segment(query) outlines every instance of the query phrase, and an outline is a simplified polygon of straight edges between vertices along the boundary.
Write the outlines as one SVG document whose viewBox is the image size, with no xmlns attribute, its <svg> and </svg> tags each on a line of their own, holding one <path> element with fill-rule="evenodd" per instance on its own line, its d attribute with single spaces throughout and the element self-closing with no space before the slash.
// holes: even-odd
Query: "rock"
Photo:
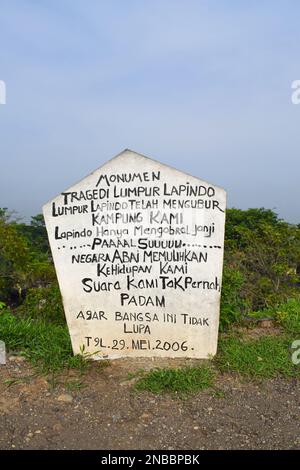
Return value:
<svg viewBox="0 0 300 470">
<path fill-rule="evenodd" d="M 57 432 L 60 432 L 62 429 L 63 428 L 61 424 L 59 423 L 55 423 L 57 424 L 53 425 L 53 430 Z"/>
<path fill-rule="evenodd" d="M 121 415 L 119 414 L 113 414 L 112 417 L 111 416 L 113 422 L 115 423 L 120 421 L 121 419 Z"/>
<path fill-rule="evenodd" d="M 266 320 L 261 320 L 259 323 L 259 327 L 262 328 L 271 328 L 275 325 L 274 324 L 273 320 L 269 319 L 264 319 Z"/>
<path fill-rule="evenodd" d="M 9 361 L 14 362 L 24 362 L 26 359 L 22 356 L 11 355 L 9 358 Z"/>
<path fill-rule="evenodd" d="M 16 361 L 19 362 L 25 362 L 26 360 L 27 359 L 23 356 L 17 356 Z"/>
<path fill-rule="evenodd" d="M 71 403 L 73 401 L 73 397 L 69 394 L 62 394 L 58 396 L 57 400 L 61 402 L 67 403 Z"/>
<path fill-rule="evenodd" d="M 8 360 L 11 361 L 15 361 L 16 360 L 16 356 L 12 355 L 10 356 L 9 356 Z"/>
</svg>

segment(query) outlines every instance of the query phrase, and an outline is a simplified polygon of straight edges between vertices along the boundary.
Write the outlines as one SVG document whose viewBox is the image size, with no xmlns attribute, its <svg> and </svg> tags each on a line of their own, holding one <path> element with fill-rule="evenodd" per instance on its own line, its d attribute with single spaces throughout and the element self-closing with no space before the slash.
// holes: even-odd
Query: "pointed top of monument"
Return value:
<svg viewBox="0 0 300 470">
<path fill-rule="evenodd" d="M 106 161 L 100 166 L 67 189 L 63 192 L 70 192 L 75 190 L 85 181 L 89 181 L 97 176 L 97 175 L 110 170 L 111 171 L 115 164 L 118 170 L 126 171 L 126 169 L 135 172 L 144 172 L 154 170 L 158 171 L 163 168 L 167 171 L 172 172 L 179 177 L 185 177 L 190 179 L 188 180 L 194 180 L 194 183 L 200 182 L 200 184 L 208 185 L 226 193 L 226 191 L 221 187 L 183 171 L 145 155 L 128 148 L 125 149 L 110 159 Z M 47 204 L 61 195 L 57 195 L 47 202 Z M 121 163 L 123 158 L 125 167 L 119 166 L 120 162 Z"/>
</svg>

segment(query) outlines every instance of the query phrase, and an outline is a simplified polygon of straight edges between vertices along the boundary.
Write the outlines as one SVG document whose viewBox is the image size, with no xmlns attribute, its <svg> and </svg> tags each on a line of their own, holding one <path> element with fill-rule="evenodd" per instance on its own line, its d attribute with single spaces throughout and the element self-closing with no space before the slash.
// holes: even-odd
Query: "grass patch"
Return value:
<svg viewBox="0 0 300 470">
<path fill-rule="evenodd" d="M 170 368 L 154 369 L 146 374 L 136 382 L 135 387 L 138 390 L 146 390 L 156 394 L 167 392 L 176 393 L 182 395 L 186 395 L 194 393 L 213 386 L 214 373 L 211 366 L 205 366 L 193 367 L 188 367 L 172 369 Z"/>
<path fill-rule="evenodd" d="M 78 391 L 88 386 L 81 381 L 75 380 L 73 380 L 71 381 L 66 382 L 65 387 L 66 390 L 70 392 L 77 391 Z"/>
<path fill-rule="evenodd" d="M 87 366 L 87 361 L 80 355 L 73 355 L 69 333 L 66 325 L 56 325 L 39 320 L 39 321 L 28 318 L 21 318 L 15 317 L 7 310 L 0 313 L 0 337 L 6 344 L 7 349 L 21 352 L 33 365 L 37 367 L 43 372 L 54 372 L 62 370 L 64 368 L 74 368 L 84 370 Z"/>
<path fill-rule="evenodd" d="M 140 376 L 143 376 L 145 374 L 145 370 L 142 368 L 139 369 L 133 372 L 129 372 L 127 375 L 127 380 L 131 380 L 136 378 Z"/>
<path fill-rule="evenodd" d="M 6 385 L 8 386 L 6 387 L 11 387 L 12 385 L 16 385 L 20 384 L 24 382 L 25 381 L 19 378 L 18 379 L 14 378 L 10 378 L 12 379 L 7 379 L 2 382 Z"/>
<path fill-rule="evenodd" d="M 214 388 L 212 395 L 213 397 L 218 399 L 222 399 L 226 397 L 226 395 L 225 391 L 217 388 Z"/>
<path fill-rule="evenodd" d="M 219 350 L 214 362 L 218 369 L 223 372 L 236 372 L 248 378 L 272 378 L 281 375 L 287 377 L 295 376 L 300 374 L 300 367 L 293 364 L 291 357 L 291 346 L 292 340 L 288 335 L 276 336 L 269 335 L 261 337 L 257 339 L 245 340 L 243 338 L 232 335 L 219 341 Z"/>
<path fill-rule="evenodd" d="M 281 304 L 276 307 L 271 308 L 253 312 L 249 314 L 249 317 L 254 319 L 267 318 L 273 318 L 279 325 L 283 327 L 286 333 L 294 335 L 300 335 L 300 298 L 291 298 L 286 302 Z"/>
</svg>

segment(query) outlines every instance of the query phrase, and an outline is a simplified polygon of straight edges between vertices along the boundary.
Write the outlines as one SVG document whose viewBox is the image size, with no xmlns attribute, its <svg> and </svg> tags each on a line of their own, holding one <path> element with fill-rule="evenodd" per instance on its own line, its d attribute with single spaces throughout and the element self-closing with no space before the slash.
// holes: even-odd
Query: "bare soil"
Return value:
<svg viewBox="0 0 300 470">
<path fill-rule="evenodd" d="M 140 368 L 149 369 L 158 366 L 190 364 L 196 361 L 184 360 L 136 360 L 123 359 L 112 362 L 102 370 L 97 363 L 82 377 L 75 371 L 56 377 L 37 375 L 28 363 L 17 357 L 9 360 L 7 366 L 0 366 L 0 449 L 153 449 L 170 450 L 181 449 L 300 449 L 300 380 L 279 378 L 258 383 L 242 381 L 239 377 L 225 375 L 218 378 L 215 389 L 210 389 L 184 400 L 170 395 L 153 395 L 147 392 L 138 392 L 133 389 L 134 378 L 128 378 Z"/>
</svg>

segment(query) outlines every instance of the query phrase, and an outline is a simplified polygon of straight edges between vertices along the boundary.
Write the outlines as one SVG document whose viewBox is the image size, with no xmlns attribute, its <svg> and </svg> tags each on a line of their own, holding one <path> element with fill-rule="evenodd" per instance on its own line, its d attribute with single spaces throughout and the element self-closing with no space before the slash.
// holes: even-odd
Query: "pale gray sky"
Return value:
<svg viewBox="0 0 300 470">
<path fill-rule="evenodd" d="M 291 82 L 300 78 L 300 2 L 293 0 L 282 1 L 168 0 L 151 1 L 125 0 L 98 1 L 70 0 L 0 0 L 0 79 L 5 81 L 7 88 L 7 103 L 0 106 L 0 206 L 8 206 L 26 217 L 38 213 L 45 202 L 83 177 L 125 148 L 132 149 L 227 189 L 229 205 L 241 208 L 260 207 L 275 209 L 280 216 L 291 222 L 300 222 L 299 204 L 300 196 L 300 106 L 291 103 Z"/>
</svg>

